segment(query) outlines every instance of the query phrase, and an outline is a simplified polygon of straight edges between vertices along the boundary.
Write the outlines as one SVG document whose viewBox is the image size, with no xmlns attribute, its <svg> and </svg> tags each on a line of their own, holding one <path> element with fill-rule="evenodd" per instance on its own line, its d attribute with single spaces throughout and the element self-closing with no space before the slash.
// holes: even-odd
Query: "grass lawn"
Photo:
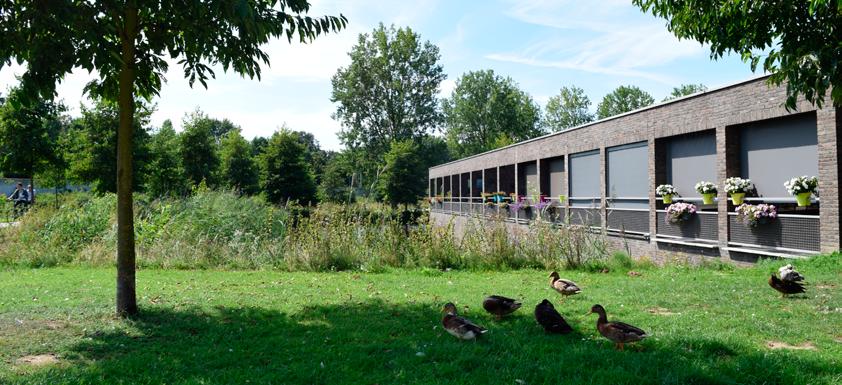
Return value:
<svg viewBox="0 0 842 385">
<path fill-rule="evenodd" d="M 0 271 L 0 384 L 160 384 L 305 383 L 321 384 L 488 383 L 513 384 L 665 383 L 742 384 L 841 384 L 842 375 L 842 256 L 831 256 L 796 265 L 812 284 L 807 295 L 784 299 L 765 284 L 769 273 L 781 263 L 765 264 L 749 269 L 721 269 L 676 267 L 643 269 L 638 277 L 621 272 L 601 273 L 567 272 L 561 274 L 580 283 L 585 292 L 559 303 L 559 297 L 547 287 L 547 271 L 518 271 L 501 273 L 406 271 L 375 274 L 144 270 L 138 273 L 138 293 L 143 315 L 129 322 L 113 318 L 114 270 L 83 268 L 17 269 Z M 595 302 L 605 306 L 610 317 L 641 327 L 653 336 L 621 353 L 595 331 L 596 315 L 583 316 Z M 478 342 L 459 342 L 440 327 L 440 308 L 446 301 L 455 301 L 464 315 L 491 330 Z M 549 297 L 577 331 L 570 335 L 545 335 L 532 318 L 534 305 Z M 526 305 L 509 319 L 496 322 L 480 308 L 486 294 L 502 294 L 522 299 Z M 57 362 L 38 366 L 22 362 L 22 356 L 53 354 Z M 770 342 L 784 347 L 772 350 Z"/>
</svg>

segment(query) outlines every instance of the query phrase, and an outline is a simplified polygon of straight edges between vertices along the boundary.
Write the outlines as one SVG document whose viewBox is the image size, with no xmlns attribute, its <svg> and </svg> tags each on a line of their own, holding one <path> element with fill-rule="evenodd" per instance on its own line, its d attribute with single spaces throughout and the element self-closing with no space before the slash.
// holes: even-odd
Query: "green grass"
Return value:
<svg viewBox="0 0 842 385">
<path fill-rule="evenodd" d="M 783 299 L 766 285 L 767 274 L 781 263 L 764 263 L 751 269 L 670 267 L 641 269 L 637 277 L 618 271 L 605 274 L 577 271 L 564 273 L 584 286 L 584 293 L 559 303 L 558 296 L 548 289 L 546 271 L 522 270 L 502 273 L 423 270 L 399 270 L 376 274 L 353 272 L 325 273 L 145 270 L 138 272 L 138 292 L 143 314 L 131 322 L 113 318 L 114 274 L 112 269 L 75 267 L 0 270 L 0 384 L 222 384 L 243 383 L 384 384 L 409 383 L 470 384 L 491 383 L 514 384 L 662 383 L 685 384 L 842 384 L 842 257 L 835 255 L 797 264 L 812 284 L 806 296 Z M 619 352 L 595 331 L 596 316 L 583 316 L 595 302 L 606 306 L 610 317 L 639 326 L 653 335 L 634 348 Z M 455 301 L 464 315 L 491 329 L 484 341 L 460 342 L 443 331 L 439 322 L 442 303 Z M 531 316 L 533 306 L 543 298 L 550 298 L 577 331 L 570 336 L 544 335 Z M 499 323 L 483 312 L 480 305 L 483 296 L 494 293 L 524 299 L 525 308 Z M 22 356 L 54 352 L 60 359 L 57 364 L 34 368 L 16 362 Z M 815 350 L 770 350 L 768 341 L 815 345 Z M 653 314 L 655 308 L 677 314 Z"/>
</svg>

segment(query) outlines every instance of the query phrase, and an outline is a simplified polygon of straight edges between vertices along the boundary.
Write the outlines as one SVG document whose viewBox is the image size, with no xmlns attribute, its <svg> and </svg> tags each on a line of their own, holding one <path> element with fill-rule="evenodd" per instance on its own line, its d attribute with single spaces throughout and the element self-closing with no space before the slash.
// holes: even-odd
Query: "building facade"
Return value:
<svg viewBox="0 0 842 385">
<path fill-rule="evenodd" d="M 432 222 L 457 224 L 471 219 L 503 218 L 518 226 L 537 220 L 588 226 L 633 249 L 635 254 L 664 259 L 676 254 L 694 257 L 717 257 L 724 260 L 751 261 L 760 256 L 800 257 L 839 250 L 839 130 L 842 124 L 840 111 L 829 104 L 820 109 L 802 100 L 792 112 L 784 108 L 785 88 L 768 86 L 765 76 L 660 104 L 430 168 L 429 177 Z M 727 177 L 749 178 L 756 189 L 745 198 L 746 204 L 775 204 L 777 219 L 754 227 L 739 221 L 734 204 L 723 189 Z M 679 224 L 667 220 L 666 205 L 655 193 L 656 185 L 673 184 L 679 196 L 673 200 L 694 204 L 699 211 Z M 797 206 L 795 198 L 787 193 L 783 182 L 801 175 L 818 176 L 820 193 L 805 207 Z M 719 186 L 714 203 L 704 204 L 694 185 L 705 180 Z M 501 196 L 512 196 L 509 201 L 525 203 L 512 205 L 493 203 Z"/>
</svg>

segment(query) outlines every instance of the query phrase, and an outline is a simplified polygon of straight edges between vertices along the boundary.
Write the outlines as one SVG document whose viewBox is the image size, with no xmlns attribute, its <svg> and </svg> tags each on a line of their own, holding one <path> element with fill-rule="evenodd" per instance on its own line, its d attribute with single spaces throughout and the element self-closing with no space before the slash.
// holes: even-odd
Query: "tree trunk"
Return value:
<svg viewBox="0 0 842 385">
<path fill-rule="evenodd" d="M 135 247 L 133 217 L 132 176 L 134 102 L 135 52 L 135 40 L 137 33 L 137 5 L 132 1 L 128 1 L 125 9 L 123 30 L 121 34 L 122 56 L 122 65 L 119 77 L 119 124 L 117 138 L 117 270 L 116 311 L 119 316 L 125 317 L 134 315 L 138 313 L 135 285 Z"/>
</svg>

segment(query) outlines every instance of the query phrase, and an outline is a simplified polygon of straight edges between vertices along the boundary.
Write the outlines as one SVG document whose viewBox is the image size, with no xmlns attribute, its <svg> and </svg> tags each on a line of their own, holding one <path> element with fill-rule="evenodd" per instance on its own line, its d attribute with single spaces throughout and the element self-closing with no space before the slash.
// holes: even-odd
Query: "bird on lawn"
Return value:
<svg viewBox="0 0 842 385">
<path fill-rule="evenodd" d="M 591 310 L 587 315 L 595 313 L 599 315 L 597 322 L 597 328 L 601 335 L 615 343 L 615 348 L 622 351 L 624 348 L 624 344 L 636 342 L 648 337 L 646 332 L 634 326 L 621 322 L 608 322 L 606 312 L 603 306 L 597 304 L 592 306 Z"/>
<path fill-rule="evenodd" d="M 798 282 L 779 279 L 773 272 L 768 281 L 769 286 L 781 293 L 783 298 L 787 296 L 787 295 L 792 294 L 805 293 L 805 288 L 803 284 Z"/>
<path fill-rule="evenodd" d="M 551 278 L 550 283 L 551 288 L 552 288 L 564 296 L 579 294 L 581 290 L 574 282 L 569 280 L 560 278 L 558 272 L 554 271 L 548 276 Z"/>
<path fill-rule="evenodd" d="M 550 300 L 545 299 L 535 307 L 534 314 L 536 320 L 544 329 L 548 333 L 563 334 L 570 333 L 573 329 L 564 319 L 558 311 L 556 311 Z"/>
<path fill-rule="evenodd" d="M 521 307 L 522 303 L 510 298 L 496 295 L 492 295 L 485 298 L 483 302 L 483 308 L 488 312 L 494 315 L 498 320 L 507 315 L 512 313 Z"/>
<path fill-rule="evenodd" d="M 780 279 L 784 281 L 788 281 L 792 282 L 803 281 L 804 279 L 803 275 L 796 271 L 791 264 L 787 264 L 779 269 Z"/>
<path fill-rule="evenodd" d="M 442 324 L 445 330 L 450 334 L 462 340 L 472 340 L 487 332 L 487 329 L 483 328 L 464 318 L 457 315 L 457 311 L 456 306 L 452 303 L 446 303 L 443 308 L 444 315 L 442 319 Z"/>
</svg>

